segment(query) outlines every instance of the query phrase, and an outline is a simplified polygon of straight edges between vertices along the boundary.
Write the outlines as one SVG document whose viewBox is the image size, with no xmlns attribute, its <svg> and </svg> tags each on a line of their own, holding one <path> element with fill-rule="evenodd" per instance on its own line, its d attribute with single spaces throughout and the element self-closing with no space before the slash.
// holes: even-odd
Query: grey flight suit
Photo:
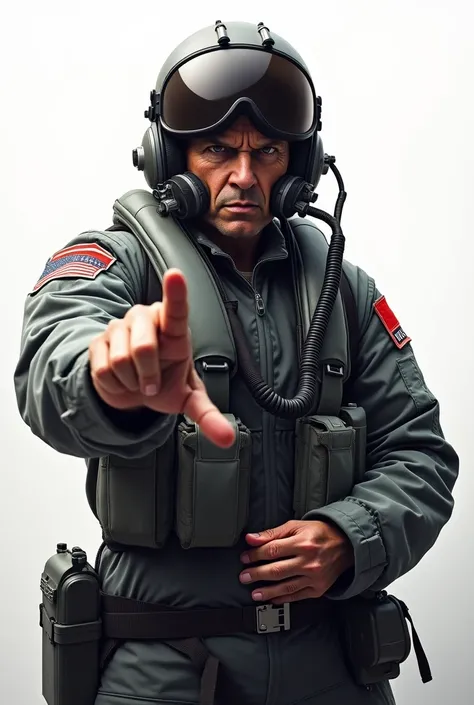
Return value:
<svg viewBox="0 0 474 705">
<path fill-rule="evenodd" d="M 335 609 L 342 601 L 369 588 L 384 588 L 418 564 L 450 517 L 453 507 L 452 491 L 458 472 L 458 456 L 445 440 L 440 427 L 438 402 L 426 385 L 409 343 L 399 351 L 372 308 L 379 295 L 372 279 L 356 266 L 344 263 L 357 300 L 360 334 L 359 352 L 351 399 L 366 410 L 368 426 L 367 470 L 349 497 L 306 515 L 305 519 L 335 522 L 348 536 L 354 549 L 355 567 L 339 579 L 327 595 Z M 59 452 L 86 459 L 112 454 L 130 458 L 146 454 L 160 445 L 173 431 L 176 419 L 149 411 L 133 414 L 112 410 L 100 401 L 91 384 L 88 366 L 88 346 L 92 338 L 102 332 L 110 321 L 121 317 L 135 304 L 146 303 L 146 256 L 134 237 L 126 232 L 86 232 L 68 243 L 98 242 L 118 259 L 109 269 L 93 279 L 80 278 L 52 280 L 26 300 L 21 352 L 15 376 L 19 410 L 34 433 Z M 221 705 L 384 705 L 395 702 L 387 682 L 368 689 L 354 685 L 347 669 L 333 617 L 328 616 L 317 625 L 271 635 L 235 635 L 206 639 L 206 645 L 221 660 L 217 702 Z M 105 592 L 183 608 L 252 606 L 251 587 L 239 583 L 243 539 L 235 548 L 183 550 L 173 537 L 162 550 L 145 554 L 127 550 L 121 553 L 105 548 L 99 566 Z M 230 299 L 237 300 L 247 342 L 266 382 L 285 397 L 294 397 L 298 380 L 296 318 L 288 255 L 277 224 L 266 229 L 262 252 L 250 285 L 225 253 L 200 235 L 199 243 L 209 253 Z M 252 432 L 253 446 L 249 531 L 256 532 L 292 520 L 294 423 L 262 412 L 238 375 L 231 384 L 231 409 Z M 128 642 L 119 648 L 104 672 L 95 705 L 190 705 L 199 702 L 200 675 L 185 655 L 160 642 Z"/>
</svg>

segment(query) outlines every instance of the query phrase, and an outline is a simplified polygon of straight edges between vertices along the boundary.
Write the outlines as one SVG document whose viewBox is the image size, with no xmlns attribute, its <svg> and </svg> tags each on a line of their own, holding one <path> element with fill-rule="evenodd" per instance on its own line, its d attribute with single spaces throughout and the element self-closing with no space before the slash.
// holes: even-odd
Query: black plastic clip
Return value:
<svg viewBox="0 0 474 705">
<path fill-rule="evenodd" d="M 326 372 L 328 375 L 340 377 L 344 376 L 344 369 L 342 365 L 339 365 L 331 363 L 327 363 L 326 366 Z"/>
<path fill-rule="evenodd" d="M 144 113 L 144 117 L 150 120 L 150 122 L 154 122 L 159 114 L 160 96 L 154 89 L 150 93 L 150 105 L 148 109 Z"/>
</svg>

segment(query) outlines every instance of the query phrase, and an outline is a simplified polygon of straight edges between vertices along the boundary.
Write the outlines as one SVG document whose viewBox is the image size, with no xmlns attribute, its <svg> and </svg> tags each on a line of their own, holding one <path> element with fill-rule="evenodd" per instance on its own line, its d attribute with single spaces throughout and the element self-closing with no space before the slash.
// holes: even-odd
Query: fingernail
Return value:
<svg viewBox="0 0 474 705">
<path fill-rule="evenodd" d="M 243 573 L 240 578 L 242 583 L 247 583 L 251 582 L 251 575 L 248 573 Z"/>
<path fill-rule="evenodd" d="M 257 593 L 253 593 L 252 598 L 257 601 L 261 601 L 263 598 L 263 594 L 260 592 L 255 592 Z"/>
<path fill-rule="evenodd" d="M 243 554 L 241 557 L 241 562 L 245 563 L 243 564 L 248 564 L 250 563 L 250 559 L 248 555 L 247 554 Z"/>
<path fill-rule="evenodd" d="M 157 385 L 151 384 L 146 386 L 144 392 L 146 396 L 153 396 L 157 394 Z"/>
<path fill-rule="evenodd" d="M 260 538 L 260 534 L 258 533 L 252 533 L 248 535 L 252 537 L 253 538 Z"/>
</svg>

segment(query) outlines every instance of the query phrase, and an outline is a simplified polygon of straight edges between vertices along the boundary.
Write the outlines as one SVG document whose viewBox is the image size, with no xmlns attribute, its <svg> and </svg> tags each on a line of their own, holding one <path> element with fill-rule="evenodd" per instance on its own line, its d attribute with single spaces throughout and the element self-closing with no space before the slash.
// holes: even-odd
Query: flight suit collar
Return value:
<svg viewBox="0 0 474 705">
<path fill-rule="evenodd" d="M 262 232 L 259 250 L 259 255 L 256 266 L 265 261 L 286 259 L 288 255 L 285 239 L 278 220 L 274 219 Z M 208 237 L 196 229 L 195 236 L 198 243 L 209 251 L 211 255 L 224 258 L 232 261 L 232 258 L 219 247 Z"/>
</svg>

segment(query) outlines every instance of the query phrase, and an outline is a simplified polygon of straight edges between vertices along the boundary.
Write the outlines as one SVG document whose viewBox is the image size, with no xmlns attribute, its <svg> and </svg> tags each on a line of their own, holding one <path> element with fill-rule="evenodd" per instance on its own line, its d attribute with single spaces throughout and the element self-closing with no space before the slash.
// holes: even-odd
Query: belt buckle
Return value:
<svg viewBox="0 0 474 705">
<path fill-rule="evenodd" d="M 285 603 L 280 606 L 269 604 L 261 605 L 256 607 L 257 633 L 262 634 L 276 633 L 282 631 L 288 631 L 290 628 L 290 603 Z"/>
</svg>

